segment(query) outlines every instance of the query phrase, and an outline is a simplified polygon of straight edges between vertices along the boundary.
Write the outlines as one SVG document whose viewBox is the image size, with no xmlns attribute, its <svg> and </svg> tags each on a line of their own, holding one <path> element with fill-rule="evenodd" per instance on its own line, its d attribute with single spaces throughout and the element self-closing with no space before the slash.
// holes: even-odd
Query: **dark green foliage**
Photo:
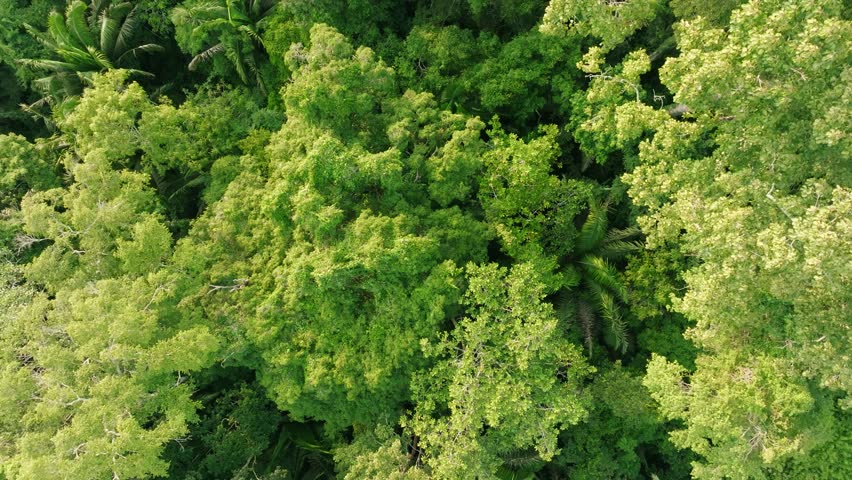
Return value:
<svg viewBox="0 0 852 480">
<path fill-rule="evenodd" d="M 182 49 L 194 55 L 188 66 L 189 70 L 194 70 L 205 63 L 214 62 L 214 71 L 221 75 L 226 74 L 222 69 L 226 64 L 229 70 L 235 72 L 239 80 L 245 84 L 254 83 L 265 95 L 268 80 L 264 79 L 263 66 L 266 61 L 264 45 L 261 36 L 267 24 L 280 7 L 274 0 L 221 0 L 215 1 L 189 0 L 173 11 L 172 19 L 176 27 L 176 38 Z"/>
<path fill-rule="evenodd" d="M 33 27 L 25 24 L 27 31 L 59 59 L 40 59 L 22 58 L 17 61 L 26 67 L 47 74 L 32 83 L 43 93 L 44 97 L 27 108 L 35 112 L 45 104 L 58 109 L 57 117 L 62 118 L 76 105 L 75 98 L 82 93 L 83 85 L 91 85 L 94 74 L 116 68 L 124 68 L 141 75 L 151 75 L 135 68 L 138 64 L 138 59 L 141 55 L 162 51 L 162 46 L 154 43 L 135 44 L 139 25 L 136 6 L 128 2 L 121 3 L 97 2 L 87 4 L 80 0 L 69 2 L 64 15 L 55 11 L 51 12 L 48 18 L 46 33 L 39 32 Z"/>
</svg>

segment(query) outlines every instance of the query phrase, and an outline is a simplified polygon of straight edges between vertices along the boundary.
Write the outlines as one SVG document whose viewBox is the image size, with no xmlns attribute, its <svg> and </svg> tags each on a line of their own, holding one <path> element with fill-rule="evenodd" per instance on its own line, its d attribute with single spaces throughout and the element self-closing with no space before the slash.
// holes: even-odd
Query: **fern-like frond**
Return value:
<svg viewBox="0 0 852 480">
<path fill-rule="evenodd" d="M 578 286 L 580 283 L 582 278 L 581 274 L 578 270 L 574 265 L 565 265 L 560 272 L 563 287 L 572 288 Z"/>
<path fill-rule="evenodd" d="M 620 349 L 623 355 L 626 351 L 628 346 L 627 327 L 612 296 L 608 294 L 604 293 L 599 297 L 599 307 L 602 317 L 609 323 L 610 329 L 614 342 L 614 347 Z"/>
<path fill-rule="evenodd" d="M 100 20 L 101 15 L 104 10 L 109 6 L 111 0 L 89 0 L 89 13 L 88 22 L 90 27 L 93 31 L 97 31 Z"/>
<path fill-rule="evenodd" d="M 231 27 L 226 18 L 214 18 L 201 23 L 194 27 L 191 33 L 192 36 L 202 38 L 211 31 L 217 31 L 220 29 L 230 29 Z"/>
<path fill-rule="evenodd" d="M 215 56 L 225 51 L 225 47 L 223 43 L 219 43 L 204 51 L 195 56 L 189 64 L 188 69 L 193 72 L 200 64 L 206 62 L 210 60 Z"/>
<path fill-rule="evenodd" d="M 608 223 L 606 213 L 606 208 L 592 204 L 590 208 L 588 216 L 586 220 L 582 226 L 577 238 L 576 250 L 580 253 L 587 253 L 595 249 L 605 238 Z"/>
<path fill-rule="evenodd" d="M 87 72 L 77 72 L 77 76 L 83 84 L 89 87 L 94 86 L 94 77 L 97 72 L 89 71 Z"/>
<path fill-rule="evenodd" d="M 102 68 L 97 59 L 93 58 L 87 49 L 84 50 L 69 46 L 68 48 L 58 48 L 55 52 L 65 61 L 73 65 L 72 70 L 78 71 L 93 70 L 101 70 Z"/>
<path fill-rule="evenodd" d="M 261 74 L 260 69 L 258 68 L 252 55 L 250 55 L 245 59 L 247 65 L 254 75 L 256 83 L 260 89 L 261 92 L 264 96 L 267 93 L 266 86 Z"/>
<path fill-rule="evenodd" d="M 87 5 L 83 2 L 78 0 L 69 4 L 66 13 L 66 24 L 70 33 L 75 37 L 79 45 L 86 46 L 94 45 L 95 41 L 86 19 Z"/>
<path fill-rule="evenodd" d="M 558 320 L 566 324 L 570 323 L 575 319 L 576 307 L 576 301 L 574 293 L 566 289 L 562 289 L 559 293 L 555 301 L 554 308 L 555 306 L 555 312 Z"/>
<path fill-rule="evenodd" d="M 496 471 L 497 478 L 501 480 L 533 480 L 535 477 L 535 473 L 543 467 L 545 463 L 535 451 L 527 450 L 514 449 L 501 455 L 503 463 Z"/>
</svg>

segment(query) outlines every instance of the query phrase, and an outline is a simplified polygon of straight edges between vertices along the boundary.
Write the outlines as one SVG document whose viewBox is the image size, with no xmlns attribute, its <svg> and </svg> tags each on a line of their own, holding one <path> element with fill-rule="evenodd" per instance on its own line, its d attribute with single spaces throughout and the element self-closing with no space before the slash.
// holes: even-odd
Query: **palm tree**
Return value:
<svg viewBox="0 0 852 480">
<path fill-rule="evenodd" d="M 260 34 L 270 16 L 276 11 L 279 2 L 275 0 L 218 0 L 202 2 L 188 7 L 177 7 L 173 14 L 173 20 L 176 25 L 185 25 L 190 28 L 190 38 L 205 40 L 211 35 L 217 39 L 215 44 L 205 48 L 194 56 L 188 66 L 189 70 L 195 70 L 198 66 L 219 56 L 224 56 L 232 66 L 241 80 L 248 85 L 250 72 L 254 78 L 254 82 L 265 92 L 265 86 L 258 67 L 265 50 Z"/>
<path fill-rule="evenodd" d="M 112 4 L 102 0 L 94 1 L 90 6 L 79 0 L 69 3 L 64 16 L 55 10 L 49 14 L 47 33 L 39 32 L 29 25 L 25 25 L 29 33 L 55 53 L 61 59 L 19 59 L 20 63 L 35 70 L 49 73 L 33 82 L 46 96 L 27 108 L 31 111 L 36 107 L 46 104 L 53 105 L 61 104 L 80 95 L 84 87 L 90 83 L 95 74 L 114 68 L 125 68 L 136 74 L 152 76 L 148 73 L 134 68 L 139 54 L 162 51 L 162 46 L 152 43 L 137 45 L 133 43 L 140 24 L 136 15 L 137 7 L 127 2 Z"/>
<path fill-rule="evenodd" d="M 604 340 L 613 347 L 625 353 L 629 343 L 626 325 L 621 315 L 619 304 L 628 302 L 627 290 L 619 278 L 617 270 L 611 262 L 642 248 L 642 243 L 632 239 L 641 234 L 637 226 L 624 229 L 608 229 L 607 205 L 593 205 L 579 233 L 575 251 L 575 261 L 566 269 L 578 276 L 575 283 L 581 287 L 581 293 L 573 297 L 563 290 L 560 308 L 564 313 L 573 313 L 573 317 L 579 320 L 587 346 L 591 354 L 597 319 L 601 318 L 606 321 L 608 328 L 604 333 Z"/>
</svg>

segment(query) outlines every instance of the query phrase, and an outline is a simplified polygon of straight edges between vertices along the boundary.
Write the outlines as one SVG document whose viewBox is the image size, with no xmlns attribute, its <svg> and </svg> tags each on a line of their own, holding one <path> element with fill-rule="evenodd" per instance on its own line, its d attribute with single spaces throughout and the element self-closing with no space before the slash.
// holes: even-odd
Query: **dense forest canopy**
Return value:
<svg viewBox="0 0 852 480">
<path fill-rule="evenodd" d="M 852 472 L 852 5 L 843 0 L 50 0 L 0 0 L 0 424 L 0 480 L 171 478 L 193 480 L 400 479 L 850 479 Z"/>
</svg>

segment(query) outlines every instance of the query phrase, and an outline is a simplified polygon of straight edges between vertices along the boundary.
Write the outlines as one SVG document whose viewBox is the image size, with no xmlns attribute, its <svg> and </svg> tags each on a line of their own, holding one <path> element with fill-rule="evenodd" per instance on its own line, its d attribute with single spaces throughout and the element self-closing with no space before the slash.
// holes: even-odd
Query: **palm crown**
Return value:
<svg viewBox="0 0 852 480">
<path fill-rule="evenodd" d="M 204 46 L 200 52 L 193 48 L 195 54 L 188 66 L 189 70 L 194 70 L 202 64 L 218 56 L 224 56 L 244 83 L 249 83 L 249 73 L 253 76 L 254 82 L 264 91 L 265 86 L 258 68 L 259 60 L 256 55 L 263 53 L 263 43 L 260 33 L 268 19 L 276 10 L 278 3 L 274 0 L 219 0 L 206 1 L 188 6 L 176 8 L 173 15 L 174 24 L 186 26 L 189 30 L 189 42 L 209 45 L 208 39 L 214 37 L 216 42 L 211 46 Z"/>
<path fill-rule="evenodd" d="M 60 102 L 79 95 L 95 74 L 114 68 L 126 68 L 138 74 L 152 75 L 134 68 L 139 54 L 162 51 L 162 46 L 152 43 L 137 45 L 133 43 L 141 23 L 136 15 L 137 7 L 127 2 L 112 4 L 103 0 L 97 0 L 89 4 L 76 0 L 69 4 L 64 15 L 55 11 L 49 14 L 47 33 L 42 33 L 25 24 L 29 32 L 58 56 L 61 60 L 49 59 L 22 59 L 18 61 L 33 69 L 50 73 L 34 82 L 46 95 L 35 104 Z"/>
<path fill-rule="evenodd" d="M 631 252 L 642 248 L 642 243 L 632 239 L 641 234 L 637 226 L 624 229 L 608 228 L 607 206 L 592 205 L 589 214 L 578 235 L 575 252 L 578 259 L 571 268 L 579 276 L 576 282 L 584 287 L 581 294 L 575 299 L 563 298 L 562 309 L 572 310 L 580 323 L 587 346 L 591 352 L 597 318 L 602 317 L 606 322 L 609 329 L 603 332 L 605 340 L 613 347 L 625 353 L 628 345 L 627 328 L 620 312 L 619 303 L 627 303 L 628 299 L 627 289 L 619 278 L 616 268 L 611 262 Z"/>
</svg>

